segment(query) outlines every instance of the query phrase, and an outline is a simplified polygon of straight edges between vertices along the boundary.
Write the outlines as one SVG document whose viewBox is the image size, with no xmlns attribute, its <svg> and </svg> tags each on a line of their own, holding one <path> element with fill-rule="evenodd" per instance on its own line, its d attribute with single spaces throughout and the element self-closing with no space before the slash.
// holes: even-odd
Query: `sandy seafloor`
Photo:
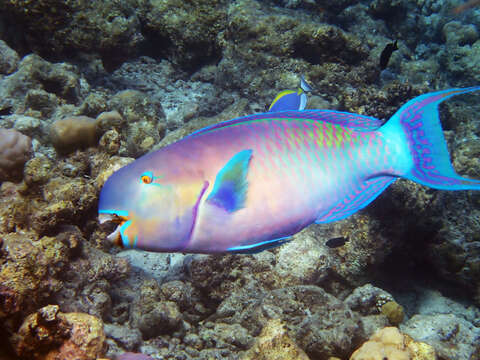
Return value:
<svg viewBox="0 0 480 360">
<path fill-rule="evenodd" d="M 315 90 L 309 96 L 308 108 L 340 110 L 373 116 L 386 121 L 405 102 L 425 92 L 480 84 L 480 5 L 458 0 L 330 1 L 316 0 L 124 0 L 118 1 L 2 0 L 0 8 L 0 359 L 147 359 L 139 354 L 156 359 L 480 359 L 480 191 L 436 191 L 406 180 L 397 181 L 365 209 L 342 221 L 309 226 L 286 245 L 254 255 L 216 255 L 160 254 L 115 248 L 106 238 L 114 225 L 98 225 L 97 216 L 98 195 L 106 179 L 116 170 L 144 154 L 167 145 L 204 126 L 240 116 L 264 111 L 279 91 L 297 88 L 302 73 Z M 465 176 L 480 179 L 479 93 L 452 98 L 440 106 L 440 118 L 455 170 Z M 383 48 L 396 40 L 399 46 L 383 71 L 378 64 Z M 344 245 L 332 249 L 325 241 L 338 237 L 349 239 Z M 375 333 L 386 326 L 362 352 L 353 353 Z"/>
</svg>

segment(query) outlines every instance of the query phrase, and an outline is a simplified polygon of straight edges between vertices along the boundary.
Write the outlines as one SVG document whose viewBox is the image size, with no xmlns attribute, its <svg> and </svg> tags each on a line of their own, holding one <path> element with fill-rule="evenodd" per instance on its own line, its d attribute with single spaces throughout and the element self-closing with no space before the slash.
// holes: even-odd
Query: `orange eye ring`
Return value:
<svg viewBox="0 0 480 360">
<path fill-rule="evenodd" d="M 150 172 L 145 172 L 147 173 L 143 173 L 140 178 L 141 182 L 145 184 L 151 184 L 153 180 L 153 174 Z"/>
</svg>

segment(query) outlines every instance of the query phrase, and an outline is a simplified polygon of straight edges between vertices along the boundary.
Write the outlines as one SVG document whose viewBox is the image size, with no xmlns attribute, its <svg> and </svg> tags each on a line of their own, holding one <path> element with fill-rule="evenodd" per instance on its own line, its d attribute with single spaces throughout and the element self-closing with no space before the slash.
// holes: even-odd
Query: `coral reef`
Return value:
<svg viewBox="0 0 480 360">
<path fill-rule="evenodd" d="M 0 74 L 9 75 L 17 69 L 19 58 L 18 54 L 6 44 L 3 40 L 0 40 Z"/>
<path fill-rule="evenodd" d="M 0 133 L 16 139 L 0 150 L 0 349 L 24 358 L 91 359 L 175 358 L 179 359 L 242 358 L 354 359 L 401 358 L 434 359 L 431 344 L 440 358 L 456 360 L 479 357 L 480 316 L 479 195 L 474 192 L 433 191 L 407 181 L 398 181 L 365 210 L 338 223 L 310 226 L 281 248 L 252 255 L 214 256 L 148 253 L 115 249 L 105 238 L 113 230 L 109 224 L 98 225 L 96 209 L 100 190 L 110 174 L 147 152 L 178 140 L 201 127 L 264 110 L 279 90 L 297 88 L 300 73 L 315 87 L 309 98 L 309 106 L 351 111 L 387 120 L 403 102 L 429 90 L 473 85 L 479 80 L 479 10 L 474 8 L 452 18 L 450 11 L 459 1 L 337 1 L 281 0 L 267 1 L 145 0 L 109 1 L 5 0 L 0 5 Z M 441 105 L 441 118 L 455 168 L 463 174 L 480 179 L 479 125 L 475 117 L 480 107 L 467 96 Z M 399 46 L 383 72 L 378 67 L 379 56 L 386 44 L 396 40 Z M 341 236 L 349 241 L 334 250 L 325 245 L 326 240 Z M 402 330 L 384 329 L 353 354 L 371 335 L 391 324 Z M 453 293 L 462 300 L 446 299 Z"/>
</svg>

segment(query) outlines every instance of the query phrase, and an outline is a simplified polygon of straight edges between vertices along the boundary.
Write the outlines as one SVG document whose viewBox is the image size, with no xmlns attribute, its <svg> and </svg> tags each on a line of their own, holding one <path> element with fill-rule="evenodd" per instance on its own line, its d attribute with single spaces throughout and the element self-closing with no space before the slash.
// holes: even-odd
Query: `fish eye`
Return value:
<svg viewBox="0 0 480 360">
<path fill-rule="evenodd" d="M 153 173 L 149 171 L 148 172 L 144 172 L 140 177 L 140 181 L 145 184 L 151 184 L 153 180 Z"/>
</svg>

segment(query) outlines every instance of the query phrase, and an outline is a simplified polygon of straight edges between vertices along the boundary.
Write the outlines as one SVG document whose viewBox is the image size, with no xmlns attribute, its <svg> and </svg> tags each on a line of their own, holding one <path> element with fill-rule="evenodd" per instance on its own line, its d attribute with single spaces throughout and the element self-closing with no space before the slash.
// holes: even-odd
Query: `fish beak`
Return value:
<svg viewBox="0 0 480 360">
<path fill-rule="evenodd" d="M 107 236 L 107 239 L 112 242 L 117 246 L 124 248 L 123 243 L 121 231 L 123 225 L 128 221 L 129 221 L 128 216 L 120 215 L 112 211 L 106 212 L 100 212 L 99 217 L 99 223 L 102 224 L 109 222 L 112 222 L 118 224 L 114 232 Z"/>
</svg>

